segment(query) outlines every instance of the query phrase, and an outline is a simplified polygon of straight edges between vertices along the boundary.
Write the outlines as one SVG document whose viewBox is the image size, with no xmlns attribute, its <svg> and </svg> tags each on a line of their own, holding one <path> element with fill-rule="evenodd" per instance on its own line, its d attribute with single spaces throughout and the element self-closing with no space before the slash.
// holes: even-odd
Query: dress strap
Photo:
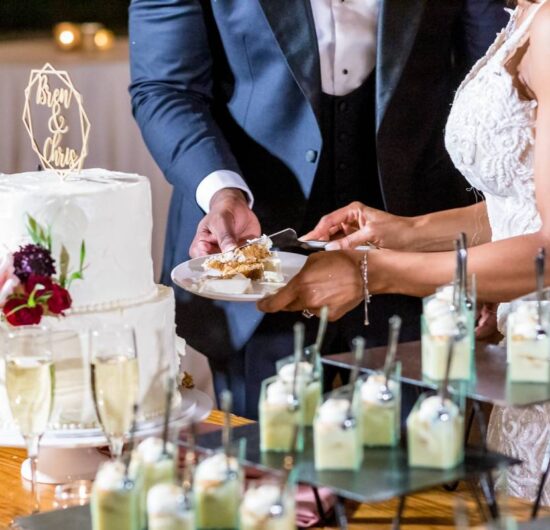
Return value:
<svg viewBox="0 0 550 530">
<path fill-rule="evenodd" d="M 530 12 L 522 22 L 519 27 L 515 27 L 517 16 L 512 18 L 514 19 L 511 34 L 505 43 L 502 48 L 504 55 L 508 55 L 513 49 L 521 44 L 530 27 L 532 22 L 538 11 L 546 2 L 548 0 L 542 0 L 531 8 Z"/>
</svg>

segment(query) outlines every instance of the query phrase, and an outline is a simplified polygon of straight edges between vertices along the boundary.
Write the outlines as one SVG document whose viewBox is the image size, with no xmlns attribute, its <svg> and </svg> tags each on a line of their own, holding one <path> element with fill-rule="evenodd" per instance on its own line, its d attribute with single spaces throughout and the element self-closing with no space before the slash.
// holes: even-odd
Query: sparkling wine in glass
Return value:
<svg viewBox="0 0 550 530">
<path fill-rule="evenodd" d="M 44 327 L 19 327 L 7 333 L 5 347 L 6 387 L 9 404 L 13 418 L 17 425 L 24 439 L 31 465 L 31 484 L 32 488 L 33 512 L 39 511 L 39 502 L 36 483 L 36 471 L 40 439 L 46 430 L 52 409 L 55 377 L 51 346 L 51 332 Z"/>
<path fill-rule="evenodd" d="M 98 419 L 109 442 L 111 453 L 114 459 L 119 459 L 122 454 L 125 436 L 129 433 L 134 417 L 134 406 L 139 400 L 139 373 L 134 329 L 124 326 L 116 328 L 106 328 L 93 330 L 90 335 L 90 353 L 92 393 Z"/>
</svg>

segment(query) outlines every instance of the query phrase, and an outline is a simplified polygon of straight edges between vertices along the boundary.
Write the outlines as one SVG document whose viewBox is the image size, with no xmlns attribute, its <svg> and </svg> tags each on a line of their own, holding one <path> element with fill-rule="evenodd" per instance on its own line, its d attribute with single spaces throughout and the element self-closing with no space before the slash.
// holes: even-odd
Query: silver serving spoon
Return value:
<svg viewBox="0 0 550 530">
<path fill-rule="evenodd" d="M 393 366 L 397 350 L 399 335 L 402 323 L 402 319 L 397 315 L 393 315 L 389 320 L 389 337 L 383 373 L 384 375 L 384 383 L 379 387 L 378 400 L 385 404 L 395 398 L 389 387 L 389 378 L 391 370 Z"/>
<path fill-rule="evenodd" d="M 276 502 L 271 506 L 269 511 L 270 517 L 275 518 L 281 517 L 285 513 L 284 502 L 284 496 L 288 481 L 294 465 L 299 426 L 298 425 L 294 425 L 292 440 L 289 452 L 285 456 L 283 462 L 283 475 L 279 487 L 279 493 Z"/>
<path fill-rule="evenodd" d="M 342 428 L 346 430 L 354 428 L 356 425 L 356 420 L 352 412 L 353 402 L 356 384 L 359 373 L 360 365 L 364 357 L 365 345 L 365 338 L 358 336 L 353 340 L 354 352 L 354 362 L 348 386 L 349 388 L 349 395 L 348 408 L 346 412 L 346 416 L 342 424 Z"/>
<path fill-rule="evenodd" d="M 536 276 L 537 296 L 537 339 L 540 340 L 545 339 L 547 335 L 543 325 L 543 316 L 542 305 L 544 293 L 545 267 L 545 249 L 541 248 L 537 254 L 535 261 Z"/>
<path fill-rule="evenodd" d="M 467 249 L 466 234 L 463 232 L 461 232 L 458 239 L 458 252 L 460 256 L 460 275 L 459 279 L 460 283 L 460 288 L 462 300 L 464 300 L 465 305 L 468 310 L 473 310 L 474 306 L 473 302 L 469 295 L 468 290 L 467 263 Z"/>
<path fill-rule="evenodd" d="M 299 408 L 300 402 L 299 404 L 298 392 L 299 364 L 302 358 L 303 353 L 305 325 L 298 321 L 294 326 L 294 370 L 292 384 L 292 389 L 291 393 L 288 397 L 288 408 L 291 413 L 295 411 Z"/>
<path fill-rule="evenodd" d="M 235 478 L 237 474 L 235 470 L 232 469 L 231 464 L 231 450 L 232 432 L 231 421 L 232 399 L 232 393 L 228 390 L 224 390 L 221 394 L 221 409 L 224 415 L 224 421 L 222 435 L 222 440 L 223 448 L 226 459 L 226 480 L 231 480 Z"/>
<path fill-rule="evenodd" d="M 454 349 L 456 337 L 450 336 L 448 340 L 448 344 L 447 359 L 444 379 L 439 389 L 439 396 L 441 401 L 440 406 L 438 410 L 438 419 L 443 422 L 450 421 L 450 415 L 445 403 L 449 396 L 448 389 L 450 371 Z"/>
<path fill-rule="evenodd" d="M 169 432 L 169 427 L 171 412 L 171 407 L 173 398 L 173 394 L 175 382 L 175 378 L 173 376 L 169 376 L 167 383 L 165 409 L 164 417 L 163 434 L 162 440 L 163 442 L 162 449 L 161 458 L 170 458 L 167 448 Z"/>
</svg>

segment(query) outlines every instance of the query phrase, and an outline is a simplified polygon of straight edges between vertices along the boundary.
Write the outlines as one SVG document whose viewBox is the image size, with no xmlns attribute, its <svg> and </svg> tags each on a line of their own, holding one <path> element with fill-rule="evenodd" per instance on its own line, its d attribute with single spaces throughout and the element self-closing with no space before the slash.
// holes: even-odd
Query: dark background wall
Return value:
<svg viewBox="0 0 550 530">
<path fill-rule="evenodd" d="M 84 22 L 90 21 L 103 23 L 108 27 L 119 32 L 126 32 L 127 18 L 127 11 L 130 0 L 0 0 L 0 39 L 21 35 L 23 33 L 49 33 L 54 24 L 61 21 Z"/>
</svg>

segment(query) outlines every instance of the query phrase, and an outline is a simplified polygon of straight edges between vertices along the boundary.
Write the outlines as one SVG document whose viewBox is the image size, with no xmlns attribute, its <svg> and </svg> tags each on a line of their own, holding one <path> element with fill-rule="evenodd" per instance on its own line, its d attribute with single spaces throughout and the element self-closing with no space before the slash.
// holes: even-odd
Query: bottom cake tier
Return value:
<svg viewBox="0 0 550 530">
<path fill-rule="evenodd" d="M 55 335 L 53 358 L 55 369 L 55 388 L 53 408 L 50 420 L 50 429 L 84 429 L 98 426 L 92 398 L 89 359 L 89 330 L 108 326 L 131 326 L 135 329 L 139 364 L 140 392 L 140 419 L 151 419 L 163 413 L 165 401 L 167 376 L 171 370 L 177 370 L 177 354 L 175 344 L 175 303 L 172 289 L 164 286 L 158 286 L 156 295 L 147 301 L 134 304 L 115 307 L 99 311 L 84 311 L 61 318 L 45 317 L 42 324 L 55 331 L 72 330 L 79 333 L 74 340 L 60 340 L 61 334 Z M 0 429 L 9 429 L 15 427 L 9 407 L 5 384 L 5 366 L 3 356 L 0 356 Z M 179 405 L 180 396 L 175 392 L 173 406 Z M 165 348 L 160 347 L 161 340 Z"/>
</svg>

